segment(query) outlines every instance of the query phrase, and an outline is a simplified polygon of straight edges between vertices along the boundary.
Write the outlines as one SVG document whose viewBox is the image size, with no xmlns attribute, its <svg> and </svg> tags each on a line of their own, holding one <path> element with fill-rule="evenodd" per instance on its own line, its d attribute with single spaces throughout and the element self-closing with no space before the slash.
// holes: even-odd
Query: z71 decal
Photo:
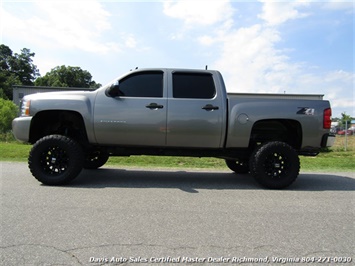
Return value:
<svg viewBox="0 0 355 266">
<path fill-rule="evenodd" d="M 315 110 L 314 108 L 304 107 L 297 107 L 301 109 L 297 112 L 297 114 L 306 115 L 314 115 Z"/>
</svg>

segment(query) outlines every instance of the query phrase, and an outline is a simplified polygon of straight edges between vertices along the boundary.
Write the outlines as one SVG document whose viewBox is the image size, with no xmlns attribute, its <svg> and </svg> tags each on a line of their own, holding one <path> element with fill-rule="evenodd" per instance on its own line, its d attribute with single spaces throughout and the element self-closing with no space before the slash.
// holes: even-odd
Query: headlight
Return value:
<svg viewBox="0 0 355 266">
<path fill-rule="evenodd" d="M 21 114 L 19 115 L 24 116 L 29 116 L 30 114 L 30 107 L 31 101 L 29 100 L 23 100 L 21 103 Z"/>
</svg>

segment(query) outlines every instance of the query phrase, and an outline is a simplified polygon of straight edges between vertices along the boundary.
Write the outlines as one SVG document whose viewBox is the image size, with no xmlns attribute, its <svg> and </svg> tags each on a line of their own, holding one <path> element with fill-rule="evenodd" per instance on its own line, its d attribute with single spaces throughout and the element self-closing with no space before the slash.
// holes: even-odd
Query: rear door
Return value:
<svg viewBox="0 0 355 266">
<path fill-rule="evenodd" d="M 174 71 L 170 74 L 169 86 L 170 84 L 169 93 L 168 115 L 167 124 L 167 146 L 172 147 L 201 148 L 219 148 L 223 146 L 223 140 L 222 136 L 224 120 L 223 119 L 224 104 L 222 102 L 222 97 L 218 94 L 212 73 L 191 71 Z"/>
</svg>

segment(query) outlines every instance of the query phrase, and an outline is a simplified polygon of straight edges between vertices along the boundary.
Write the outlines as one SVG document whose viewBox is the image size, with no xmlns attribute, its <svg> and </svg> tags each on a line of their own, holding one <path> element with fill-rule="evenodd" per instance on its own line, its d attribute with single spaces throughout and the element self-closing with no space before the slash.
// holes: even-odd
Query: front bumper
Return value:
<svg viewBox="0 0 355 266">
<path fill-rule="evenodd" d="M 17 117 L 19 118 L 15 118 L 12 122 L 12 130 L 14 135 L 17 140 L 24 142 L 28 142 L 29 140 L 29 136 L 30 128 L 32 117 Z"/>
</svg>

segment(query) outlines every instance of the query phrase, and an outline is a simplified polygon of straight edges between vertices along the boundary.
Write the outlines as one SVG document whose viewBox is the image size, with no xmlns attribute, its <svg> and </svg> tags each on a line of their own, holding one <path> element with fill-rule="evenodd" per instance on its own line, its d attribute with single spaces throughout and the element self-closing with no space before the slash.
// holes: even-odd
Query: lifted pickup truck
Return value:
<svg viewBox="0 0 355 266">
<path fill-rule="evenodd" d="M 225 160 L 228 167 L 236 173 L 250 173 L 262 186 L 275 189 L 285 188 L 296 180 L 300 168 L 299 155 L 316 156 L 322 147 L 331 146 L 335 136 L 329 133 L 331 124 L 331 110 L 329 102 L 322 100 L 322 95 L 250 94 L 227 93 L 222 76 L 219 71 L 207 70 L 169 69 L 140 69 L 129 72 L 105 86 L 95 91 L 42 93 L 25 96 L 22 103 L 20 116 L 13 120 L 13 133 L 18 140 L 34 144 L 29 155 L 29 169 L 35 178 L 46 185 L 62 185 L 72 180 L 81 172 L 82 168 L 95 169 L 104 165 L 110 156 L 154 155 L 205 157 L 217 157 Z"/>
</svg>

